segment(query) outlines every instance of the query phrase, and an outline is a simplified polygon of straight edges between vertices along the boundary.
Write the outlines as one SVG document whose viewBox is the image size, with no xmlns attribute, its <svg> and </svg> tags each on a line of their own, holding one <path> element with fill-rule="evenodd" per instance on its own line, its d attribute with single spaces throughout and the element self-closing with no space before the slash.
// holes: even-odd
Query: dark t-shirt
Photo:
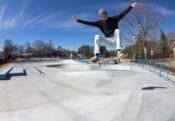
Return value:
<svg viewBox="0 0 175 121">
<path fill-rule="evenodd" d="M 95 22 L 91 22 L 78 19 L 78 22 L 84 24 L 93 26 L 97 27 L 104 33 L 105 37 L 113 37 L 114 35 L 115 30 L 118 29 L 118 24 L 121 19 L 128 13 L 129 13 L 129 12 L 132 8 L 130 5 L 127 9 L 118 15 L 117 16 L 109 17 L 108 18 L 106 21 L 100 20 Z"/>
</svg>

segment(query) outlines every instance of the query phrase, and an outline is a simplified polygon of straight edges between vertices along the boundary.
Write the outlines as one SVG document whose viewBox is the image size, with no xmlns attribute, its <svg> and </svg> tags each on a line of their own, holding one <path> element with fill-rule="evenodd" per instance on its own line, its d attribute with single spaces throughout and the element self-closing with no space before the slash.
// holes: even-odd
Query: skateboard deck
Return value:
<svg viewBox="0 0 175 121">
<path fill-rule="evenodd" d="M 118 57 L 110 58 L 106 58 L 98 60 L 100 61 L 94 62 L 91 61 L 92 64 L 106 64 L 110 63 L 110 62 L 114 64 L 118 64 L 121 63 L 120 59 L 122 59 L 126 57 L 128 55 L 124 55 L 121 57 L 116 58 Z"/>
<path fill-rule="evenodd" d="M 121 63 L 120 60 L 120 58 L 107 58 L 105 59 L 100 60 L 96 63 L 103 64 L 110 63 L 111 62 L 115 64 L 117 64 Z"/>
</svg>

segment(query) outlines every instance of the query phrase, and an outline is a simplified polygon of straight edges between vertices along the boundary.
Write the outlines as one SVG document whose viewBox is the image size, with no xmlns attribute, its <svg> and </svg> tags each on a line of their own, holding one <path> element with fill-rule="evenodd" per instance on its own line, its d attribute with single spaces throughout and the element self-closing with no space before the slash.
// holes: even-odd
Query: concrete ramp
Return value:
<svg viewBox="0 0 175 121">
<path fill-rule="evenodd" d="M 101 64 L 103 65 L 97 64 L 55 64 L 53 65 L 46 65 L 46 67 L 55 68 L 62 69 L 60 70 L 67 71 L 127 71 L 131 70 L 131 66 L 127 65 L 110 65 L 106 64 L 106 65 Z"/>
<path fill-rule="evenodd" d="M 147 93 L 143 94 L 142 101 L 140 105 L 139 112 L 138 110 L 137 120 L 140 121 L 175 121 L 175 92 L 173 91 L 161 91 L 159 92 L 151 93 Z"/>
<path fill-rule="evenodd" d="M 11 78 L 11 81 L 0 81 L 0 121 L 175 121 L 175 86 L 154 74 L 135 65 L 126 65 L 122 64 L 116 65 L 111 65 L 85 64 L 70 60 L 62 60 L 58 62 L 28 63 L 22 63 L 14 64 L 14 69 L 11 73 L 21 73 L 23 68 L 27 70 L 27 76 L 24 76 Z M 33 68 L 36 68 L 40 70 L 36 73 Z M 41 70 L 44 74 L 40 74 Z"/>
</svg>

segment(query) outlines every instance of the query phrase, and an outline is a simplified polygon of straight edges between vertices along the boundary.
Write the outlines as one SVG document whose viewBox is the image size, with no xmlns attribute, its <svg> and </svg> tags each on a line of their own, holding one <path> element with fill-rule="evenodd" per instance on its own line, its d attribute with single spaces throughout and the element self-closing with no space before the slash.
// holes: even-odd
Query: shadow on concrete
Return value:
<svg viewBox="0 0 175 121">
<path fill-rule="evenodd" d="M 22 70 L 24 71 L 17 73 L 9 73 L 5 75 L 4 76 L 1 80 L 10 80 L 12 78 L 10 77 L 17 76 L 27 76 L 27 73 L 25 69 Z"/>
<path fill-rule="evenodd" d="M 63 64 L 55 64 L 53 65 L 46 65 L 46 67 L 59 68 L 65 65 Z"/>
<path fill-rule="evenodd" d="M 148 87 L 144 87 L 140 90 L 146 90 L 146 91 L 158 89 L 167 89 L 167 87 L 162 87 L 154 86 L 150 86 Z"/>
<path fill-rule="evenodd" d="M 24 68 L 23 71 L 18 73 L 11 73 L 8 75 L 13 76 L 26 76 L 27 74 L 26 70 Z"/>
<path fill-rule="evenodd" d="M 37 73 L 41 74 L 45 74 L 46 73 L 42 72 L 42 70 L 36 67 L 34 67 L 34 69 Z"/>
</svg>

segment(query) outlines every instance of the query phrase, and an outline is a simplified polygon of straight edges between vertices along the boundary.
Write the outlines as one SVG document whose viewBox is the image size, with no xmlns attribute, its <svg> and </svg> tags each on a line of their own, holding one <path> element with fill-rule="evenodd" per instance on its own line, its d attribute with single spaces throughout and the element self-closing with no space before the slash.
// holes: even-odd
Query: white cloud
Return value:
<svg viewBox="0 0 175 121">
<path fill-rule="evenodd" d="M 170 16 L 175 15 L 175 9 L 173 10 L 170 9 L 163 6 L 157 4 L 147 3 L 147 6 L 151 8 L 153 8 L 154 12 L 167 16 L 167 15 Z M 130 5 L 132 3 L 128 2 L 122 2 L 115 5 L 116 4 L 108 4 L 106 6 L 105 4 L 106 8 L 117 9 L 123 9 Z M 138 3 L 141 5 L 142 5 L 142 3 Z"/>
<path fill-rule="evenodd" d="M 22 28 L 33 27 L 38 24 L 38 25 L 41 24 L 44 26 L 46 25 L 48 26 L 55 23 L 58 16 L 62 15 L 62 13 L 56 13 L 49 15 L 39 15 L 34 17 L 29 14 L 26 13 L 27 6 L 26 5 L 22 5 L 18 10 L 14 11 L 13 12 L 10 8 L 6 7 L 7 8 L 9 9 L 5 9 L 5 7 L 1 7 L 0 12 L 0 31 L 2 31 L 14 28 Z"/>
<path fill-rule="evenodd" d="M 16 27 L 17 26 L 21 25 L 21 20 L 23 20 L 26 8 L 28 7 L 24 4 L 21 8 L 15 11 L 12 11 L 10 8 L 10 7 L 4 5 L 4 7 L 2 4 L 0 11 L 0 30 L 2 30 L 0 31 L 5 30 Z"/>
<path fill-rule="evenodd" d="M 62 15 L 62 13 L 54 13 L 50 15 L 46 15 L 41 17 L 40 18 L 38 21 L 34 22 L 34 24 L 41 23 L 47 24 L 46 23 L 48 22 L 49 25 L 49 22 L 53 22 L 57 17 Z"/>
<path fill-rule="evenodd" d="M 175 10 L 171 10 L 168 8 L 166 8 L 162 6 L 155 4 L 151 4 L 153 5 L 149 4 L 149 6 L 151 6 L 155 8 L 155 12 L 162 14 L 168 16 L 166 15 L 170 16 L 175 15 Z"/>
<path fill-rule="evenodd" d="M 65 29 L 80 29 L 86 27 L 82 25 L 71 20 L 71 16 L 69 16 L 63 12 L 55 13 L 44 15 L 42 13 L 38 15 L 34 16 L 31 15 L 26 13 L 26 10 L 28 6 L 26 4 L 22 4 L 21 8 L 18 9 L 20 10 L 15 11 L 14 14 L 10 15 L 8 15 L 10 11 L 11 11 L 9 7 L 5 6 L 2 6 L 0 9 L 0 30 L 5 30 L 13 28 L 20 28 L 35 27 L 39 26 L 40 27 L 58 28 Z M 169 9 L 159 5 L 155 4 L 150 4 L 149 2 L 148 6 L 153 7 L 155 8 L 155 12 L 165 15 L 175 15 L 175 11 Z M 78 13 L 77 16 L 78 17 L 81 19 L 92 21 L 98 20 L 98 17 L 96 13 L 92 12 L 93 13 Z M 115 5 L 116 4 L 108 4 L 104 5 L 108 8 L 113 9 L 123 9 L 127 7 L 130 3 L 128 2 L 122 2 Z M 93 8 L 95 9 L 95 5 Z M 103 4 L 102 6 L 104 6 Z M 96 9 L 98 9 L 97 7 Z"/>
<path fill-rule="evenodd" d="M 41 16 L 35 16 L 37 17 L 30 18 L 27 20 L 26 21 L 22 26 L 24 28 L 28 26 L 33 23 L 36 23 L 39 19 L 40 21 Z"/>
<path fill-rule="evenodd" d="M 25 21 L 25 22 L 21 24 L 23 24 L 22 27 L 23 28 L 35 26 L 38 24 L 42 24 L 45 25 L 51 23 L 51 21 L 55 18 L 53 17 L 57 16 L 57 14 L 54 14 L 50 15 L 40 15 L 33 17 L 28 17 Z"/>
<path fill-rule="evenodd" d="M 56 27 L 55 25 L 56 28 L 69 29 L 75 29 L 73 30 L 77 29 L 75 30 L 80 29 L 86 28 L 84 27 L 86 26 L 81 24 L 77 22 L 76 22 L 71 19 L 71 16 L 69 16 L 69 18 L 68 16 L 64 22 L 63 20 L 57 21 Z M 96 17 L 96 16 L 90 13 L 80 13 L 76 15 L 79 19 L 83 19 L 87 20 L 92 21 L 97 18 Z"/>
<path fill-rule="evenodd" d="M 79 28 L 80 27 L 78 23 L 71 20 L 69 20 L 62 22 L 58 22 L 57 27 L 60 28 Z"/>
<path fill-rule="evenodd" d="M 3 6 L 0 10 L 0 22 L 2 20 L 4 16 L 5 8 Z"/>
<path fill-rule="evenodd" d="M 132 3 L 128 2 L 123 2 L 118 4 L 117 4 L 114 6 L 113 4 L 113 8 L 116 8 L 114 9 L 119 8 L 125 8 L 130 7 L 128 6 Z"/>
</svg>

